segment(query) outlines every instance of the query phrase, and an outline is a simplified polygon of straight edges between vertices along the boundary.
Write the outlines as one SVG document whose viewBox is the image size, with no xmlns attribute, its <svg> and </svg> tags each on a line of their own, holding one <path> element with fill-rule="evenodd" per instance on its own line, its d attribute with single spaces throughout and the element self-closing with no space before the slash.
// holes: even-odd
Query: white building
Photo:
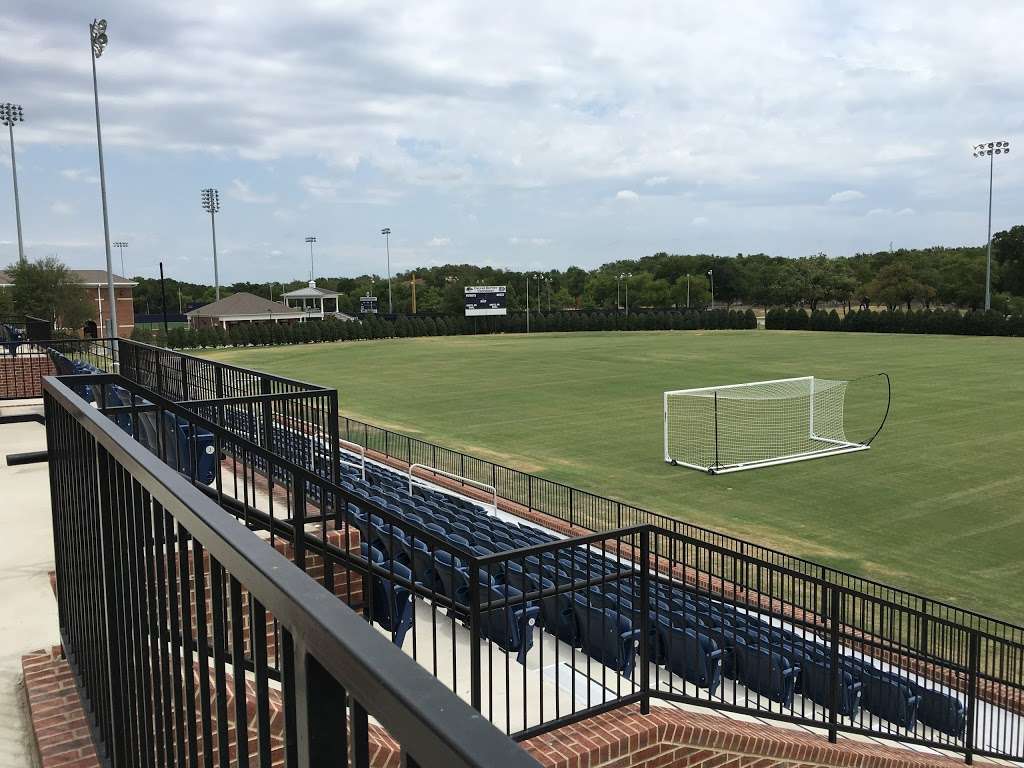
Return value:
<svg viewBox="0 0 1024 768">
<path fill-rule="evenodd" d="M 308 286 L 281 294 L 281 298 L 286 305 L 294 310 L 303 312 L 307 318 L 313 318 L 322 319 L 326 317 L 339 315 L 338 308 L 338 301 L 339 293 L 316 287 L 315 281 L 309 281 Z"/>
</svg>

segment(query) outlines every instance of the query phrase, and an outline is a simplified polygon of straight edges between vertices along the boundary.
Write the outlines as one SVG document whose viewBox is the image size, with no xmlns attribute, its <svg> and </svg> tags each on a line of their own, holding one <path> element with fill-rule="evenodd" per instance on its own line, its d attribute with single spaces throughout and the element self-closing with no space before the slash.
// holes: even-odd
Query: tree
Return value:
<svg viewBox="0 0 1024 768">
<path fill-rule="evenodd" d="M 94 315 L 94 308 L 77 276 L 66 268 L 56 257 L 49 256 L 33 261 L 23 260 L 6 269 L 13 282 L 12 297 L 15 313 L 52 320 L 60 327 L 78 329 Z"/>
<path fill-rule="evenodd" d="M 992 239 L 993 260 L 1000 266 L 999 281 L 993 280 L 1000 290 L 1017 295 L 1024 295 L 1024 225 L 1017 225 L 1008 230 L 996 233 Z"/>
<path fill-rule="evenodd" d="M 906 261 L 895 261 L 880 270 L 875 278 L 867 287 L 868 294 L 884 304 L 893 312 L 900 303 L 905 303 L 909 311 L 913 300 L 935 295 L 935 289 L 923 283 L 917 279 L 910 264 Z"/>
</svg>

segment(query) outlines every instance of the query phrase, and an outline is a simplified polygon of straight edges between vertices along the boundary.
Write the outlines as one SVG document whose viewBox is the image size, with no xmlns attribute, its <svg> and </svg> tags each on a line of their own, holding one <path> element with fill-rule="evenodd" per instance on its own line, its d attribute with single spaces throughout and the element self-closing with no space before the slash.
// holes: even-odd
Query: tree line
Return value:
<svg viewBox="0 0 1024 768">
<path fill-rule="evenodd" d="M 240 323 L 230 327 L 174 328 L 166 333 L 135 328 L 133 339 L 176 348 L 295 344 L 389 338 L 506 333 L 524 333 L 528 330 L 525 312 L 506 315 L 469 318 L 459 315 L 433 317 L 399 316 L 394 319 L 369 315 L 359 322 L 334 319 L 297 323 Z M 724 329 L 754 329 L 758 325 L 753 311 L 719 310 L 647 311 L 631 313 L 596 311 L 567 311 L 530 313 L 529 332 L 620 331 Z"/>
<path fill-rule="evenodd" d="M 395 314 L 413 314 L 413 282 L 417 314 L 451 316 L 463 313 L 465 285 L 506 285 L 509 310 L 525 311 L 528 285 L 531 310 L 607 310 L 625 307 L 628 298 L 629 308 L 702 309 L 711 305 L 713 287 L 715 306 L 802 307 L 812 312 L 827 305 L 849 310 L 877 306 L 889 309 L 940 306 L 972 311 L 984 305 L 986 250 L 981 246 L 939 246 L 830 257 L 823 253 L 799 258 L 740 253 L 734 256 L 658 253 L 637 259 L 622 259 L 588 270 L 573 265 L 563 270 L 523 271 L 463 264 L 424 267 L 395 274 L 390 284 Z M 1024 314 L 1024 226 L 1019 225 L 993 235 L 993 307 L 1005 314 Z M 370 274 L 353 277 L 320 277 L 318 286 L 340 292 L 340 311 L 357 314 L 361 295 L 378 295 L 382 309 L 387 307 L 387 280 Z M 165 285 L 169 312 L 214 300 L 212 286 L 168 279 Z M 303 280 L 282 283 L 241 282 L 222 287 L 222 296 L 242 290 L 277 300 L 282 293 L 306 285 Z M 136 313 L 158 313 L 161 309 L 159 280 L 137 277 Z"/>
<path fill-rule="evenodd" d="M 795 330 L 935 334 L 990 336 L 1024 336 L 1024 314 L 1007 315 L 994 310 L 964 312 L 943 309 L 889 310 L 875 311 L 857 310 L 841 315 L 834 309 L 808 312 L 800 308 L 773 308 L 766 313 L 765 327 L 770 330 Z"/>
</svg>

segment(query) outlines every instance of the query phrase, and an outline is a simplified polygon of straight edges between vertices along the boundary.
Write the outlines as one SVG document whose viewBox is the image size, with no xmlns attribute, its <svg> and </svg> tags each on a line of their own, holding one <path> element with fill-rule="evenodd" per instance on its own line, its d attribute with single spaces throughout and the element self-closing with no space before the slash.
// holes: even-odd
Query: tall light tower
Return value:
<svg viewBox="0 0 1024 768">
<path fill-rule="evenodd" d="M 9 103 L 2 103 L 0 107 L 0 121 L 9 128 L 11 157 L 18 243 L 19 261 L 25 261 L 23 242 L 22 227 L 20 213 L 20 205 L 15 156 L 13 127 L 16 122 L 23 122 L 23 111 L 20 105 Z"/>
<path fill-rule="evenodd" d="M 122 270 L 121 275 L 122 277 L 126 277 L 125 270 L 125 266 L 123 252 L 124 248 L 128 247 L 128 243 L 125 241 L 116 241 L 111 244 L 115 247 L 119 249 Z"/>
<path fill-rule="evenodd" d="M 390 227 L 386 227 L 381 230 L 381 234 L 385 236 L 387 257 L 387 274 L 388 284 L 389 306 L 389 315 L 393 313 L 391 281 L 390 262 L 389 239 L 391 232 Z"/>
<path fill-rule="evenodd" d="M 210 214 L 211 220 L 212 241 L 215 283 L 215 292 L 216 300 L 220 301 L 220 293 L 215 224 L 215 215 L 220 211 L 219 196 L 219 191 L 213 188 L 206 188 L 201 191 L 201 200 L 203 209 Z"/>
<path fill-rule="evenodd" d="M 105 19 L 94 19 L 90 26 L 91 56 L 95 114 L 99 168 L 106 263 L 109 325 L 108 336 L 115 339 L 118 334 L 117 309 L 113 279 L 110 234 L 106 192 L 105 173 L 103 154 L 96 65 L 96 60 L 101 57 L 108 43 L 108 37 L 106 33 L 107 23 Z"/>
<path fill-rule="evenodd" d="M 314 263 L 313 244 L 317 242 L 317 237 L 312 235 L 305 238 L 305 242 L 309 244 L 310 252 L 310 282 L 314 282 Z"/>
<path fill-rule="evenodd" d="M 710 282 L 711 305 L 710 306 L 711 310 L 715 309 L 714 308 L 714 278 L 713 269 L 709 269 L 706 274 Z"/>
<path fill-rule="evenodd" d="M 1009 154 L 1010 145 L 1008 141 L 996 141 L 978 144 L 973 147 L 973 157 L 978 158 L 988 157 L 990 161 L 990 170 L 988 208 L 988 230 L 985 298 L 985 310 L 991 309 L 991 266 L 992 260 L 991 239 L 992 217 L 992 198 L 994 167 L 994 156 L 1002 154 Z"/>
<path fill-rule="evenodd" d="M 627 316 L 629 311 L 628 296 L 628 279 L 632 277 L 632 273 L 622 273 L 619 277 L 624 285 L 624 303 L 625 313 Z"/>
</svg>

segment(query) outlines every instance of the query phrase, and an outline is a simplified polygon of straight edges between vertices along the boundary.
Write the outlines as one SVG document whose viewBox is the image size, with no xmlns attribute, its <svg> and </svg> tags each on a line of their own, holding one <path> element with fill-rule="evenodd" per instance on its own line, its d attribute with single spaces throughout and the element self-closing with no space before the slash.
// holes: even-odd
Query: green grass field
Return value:
<svg viewBox="0 0 1024 768">
<path fill-rule="evenodd" d="M 213 358 L 338 388 L 343 413 L 790 552 L 1016 622 L 1024 617 L 1024 340 L 935 336 L 726 331 L 718 332 L 585 333 L 433 338 L 218 351 Z M 662 459 L 661 394 L 663 390 L 804 375 L 851 378 L 886 369 L 893 379 L 893 405 L 888 424 L 871 451 L 716 477 L 666 465 Z M 850 394 L 853 437 L 865 436 L 879 412 L 879 390 L 865 385 Z"/>
</svg>

